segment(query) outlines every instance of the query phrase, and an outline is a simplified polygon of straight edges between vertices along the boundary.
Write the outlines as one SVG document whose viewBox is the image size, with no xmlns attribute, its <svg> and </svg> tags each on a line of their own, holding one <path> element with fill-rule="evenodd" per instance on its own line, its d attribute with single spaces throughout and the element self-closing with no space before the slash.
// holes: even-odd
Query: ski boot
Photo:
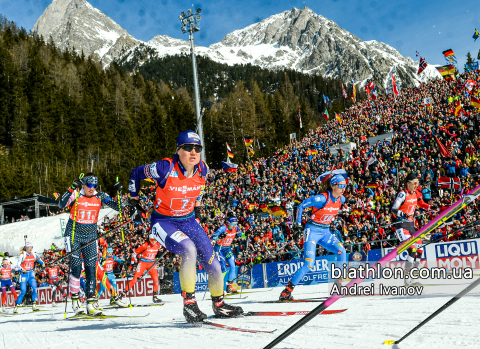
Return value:
<svg viewBox="0 0 480 349">
<path fill-rule="evenodd" d="M 237 291 L 233 286 L 233 284 L 230 280 L 227 284 L 226 293 L 229 294 L 233 293 L 237 293 Z"/>
<path fill-rule="evenodd" d="M 100 309 L 97 298 L 93 297 L 89 298 L 87 298 L 87 315 L 96 316 L 103 315 L 102 311 Z"/>
<path fill-rule="evenodd" d="M 202 312 L 198 307 L 195 297 L 195 293 L 188 293 L 182 290 L 182 296 L 184 299 L 184 306 L 183 313 L 185 317 L 187 322 L 192 323 L 201 322 L 206 319 L 207 319 L 207 315 Z"/>
<path fill-rule="evenodd" d="M 242 315 L 244 310 L 240 307 L 227 304 L 224 303 L 224 297 L 222 294 L 221 296 L 215 297 L 212 296 L 212 307 L 215 314 L 215 317 L 219 318 L 234 317 L 238 317 Z"/>
<path fill-rule="evenodd" d="M 54 301 L 52 301 L 52 307 L 56 307 L 56 302 Z"/>
<path fill-rule="evenodd" d="M 123 301 L 122 296 L 123 295 L 118 294 L 114 296 L 112 296 L 110 305 L 112 302 L 120 307 L 124 307 L 125 308 L 129 306 L 129 304 Z"/>
<path fill-rule="evenodd" d="M 37 306 L 36 302 L 33 302 L 32 305 L 32 311 L 38 311 L 41 310 L 37 308 Z"/>
<path fill-rule="evenodd" d="M 292 295 L 290 294 L 292 293 L 295 286 L 289 281 L 288 285 L 286 287 L 282 292 L 279 298 L 280 301 L 293 301 L 294 299 Z"/>
<path fill-rule="evenodd" d="M 162 301 L 155 293 L 153 296 L 153 303 L 161 303 Z"/>
<path fill-rule="evenodd" d="M 73 293 L 75 294 L 71 294 L 72 302 L 72 310 L 74 311 L 75 315 L 83 314 L 84 312 L 82 308 L 78 293 Z"/>
</svg>

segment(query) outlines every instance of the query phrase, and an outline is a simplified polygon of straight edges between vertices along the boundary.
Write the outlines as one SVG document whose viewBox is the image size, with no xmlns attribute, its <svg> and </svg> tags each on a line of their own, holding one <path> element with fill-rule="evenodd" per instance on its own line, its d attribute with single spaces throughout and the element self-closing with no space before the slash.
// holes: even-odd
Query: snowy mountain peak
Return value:
<svg viewBox="0 0 480 349">
<path fill-rule="evenodd" d="M 372 79 L 381 92 L 389 83 L 390 72 L 395 72 L 396 77 L 403 87 L 418 85 L 417 74 L 418 64 L 409 57 L 402 56 L 399 51 L 384 43 L 373 40 L 364 41 L 307 7 L 300 9 L 294 8 L 271 16 L 259 22 L 228 34 L 218 43 L 205 47 L 197 46 L 196 52 L 217 62 L 231 65 L 238 64 L 252 64 L 271 70 L 294 69 L 305 73 L 340 79 L 346 82 L 354 81 L 363 85 L 368 80 Z M 44 12 L 35 25 L 33 31 L 47 39 L 51 36 L 56 44 L 62 49 L 75 47 L 75 51 L 91 55 L 106 66 L 115 59 L 122 64 L 128 61 L 132 62 L 131 66 L 138 67 L 153 58 L 179 54 L 188 54 L 190 50 L 188 41 L 173 38 L 159 34 L 146 43 L 132 37 L 128 32 L 99 10 L 94 8 L 86 0 L 54 0 Z"/>
<path fill-rule="evenodd" d="M 134 38 L 124 29 L 101 11 L 93 7 L 86 0 L 54 0 L 47 8 L 34 25 L 33 32 L 38 35 L 42 35 L 47 40 L 51 37 L 58 47 L 62 49 L 74 49 L 80 53 L 83 49 L 84 55 L 91 55 L 106 65 L 130 48 L 139 44 L 140 42 Z"/>
</svg>

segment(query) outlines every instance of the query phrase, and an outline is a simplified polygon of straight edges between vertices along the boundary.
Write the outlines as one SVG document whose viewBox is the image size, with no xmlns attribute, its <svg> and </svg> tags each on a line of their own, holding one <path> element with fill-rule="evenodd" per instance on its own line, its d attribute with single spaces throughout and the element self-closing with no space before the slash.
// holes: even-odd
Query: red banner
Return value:
<svg viewBox="0 0 480 349">
<path fill-rule="evenodd" d="M 134 287 L 132 292 L 131 297 L 153 296 L 153 281 L 150 276 L 149 276 L 136 283 Z M 37 305 L 43 305 L 52 303 L 52 290 L 50 286 L 37 288 Z M 125 290 L 127 279 L 116 279 L 117 289 L 118 292 Z M 7 294 L 6 307 L 14 307 L 14 298 L 12 293 L 9 290 Z M 61 292 L 57 290 L 56 297 L 55 301 L 58 303 L 62 302 Z M 98 299 L 105 299 L 110 298 L 109 292 L 105 290 L 103 294 Z M 17 290 L 17 295 L 19 295 L 21 291 Z M 65 291 L 66 286 L 62 287 Z"/>
</svg>

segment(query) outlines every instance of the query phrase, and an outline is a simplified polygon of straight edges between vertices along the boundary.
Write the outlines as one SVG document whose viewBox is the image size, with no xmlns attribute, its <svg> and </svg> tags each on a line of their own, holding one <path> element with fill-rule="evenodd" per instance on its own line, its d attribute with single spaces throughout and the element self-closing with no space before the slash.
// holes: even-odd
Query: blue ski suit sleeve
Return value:
<svg viewBox="0 0 480 349">
<path fill-rule="evenodd" d="M 166 160 L 161 160 L 150 164 L 144 165 L 134 168 L 131 172 L 130 176 L 128 189 L 130 192 L 131 197 L 137 197 L 140 189 L 140 181 L 149 178 L 157 181 L 158 182 L 164 178 L 168 171 L 170 166 L 170 162 Z"/>
<path fill-rule="evenodd" d="M 226 227 L 227 226 L 223 225 L 219 227 L 212 236 L 211 239 L 212 241 L 216 241 L 218 238 L 218 236 L 226 231 Z"/>
</svg>

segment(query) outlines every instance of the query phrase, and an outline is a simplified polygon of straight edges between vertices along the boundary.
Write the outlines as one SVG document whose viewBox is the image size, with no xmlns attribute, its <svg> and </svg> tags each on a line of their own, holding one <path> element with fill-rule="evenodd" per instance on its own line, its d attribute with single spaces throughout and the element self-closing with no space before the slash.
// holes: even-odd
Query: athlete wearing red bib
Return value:
<svg viewBox="0 0 480 349">
<path fill-rule="evenodd" d="M 199 309 L 195 299 L 196 267 L 197 259 L 204 267 L 208 275 L 208 285 L 212 296 L 214 313 L 218 316 L 227 317 L 238 316 L 243 312 L 240 307 L 236 307 L 225 304 L 223 300 L 223 278 L 219 262 L 216 258 L 208 237 L 200 225 L 195 219 L 194 212 L 196 205 L 200 203 L 202 188 L 206 184 L 205 177 L 208 173 L 208 168 L 200 159 L 200 153 L 202 149 L 200 138 L 194 131 L 183 131 L 177 138 L 177 151 L 173 159 L 166 159 L 133 169 L 130 176 L 129 189 L 131 197 L 131 202 L 135 204 L 134 220 L 140 220 L 138 213 L 143 211 L 138 201 L 139 184 L 142 179 L 150 178 L 156 181 L 157 186 L 153 213 L 151 217 L 151 233 L 160 244 L 170 251 L 182 257 L 182 264 L 180 270 L 180 280 L 184 305 L 184 314 L 188 322 L 196 322 L 206 320 L 206 315 Z"/>
</svg>

